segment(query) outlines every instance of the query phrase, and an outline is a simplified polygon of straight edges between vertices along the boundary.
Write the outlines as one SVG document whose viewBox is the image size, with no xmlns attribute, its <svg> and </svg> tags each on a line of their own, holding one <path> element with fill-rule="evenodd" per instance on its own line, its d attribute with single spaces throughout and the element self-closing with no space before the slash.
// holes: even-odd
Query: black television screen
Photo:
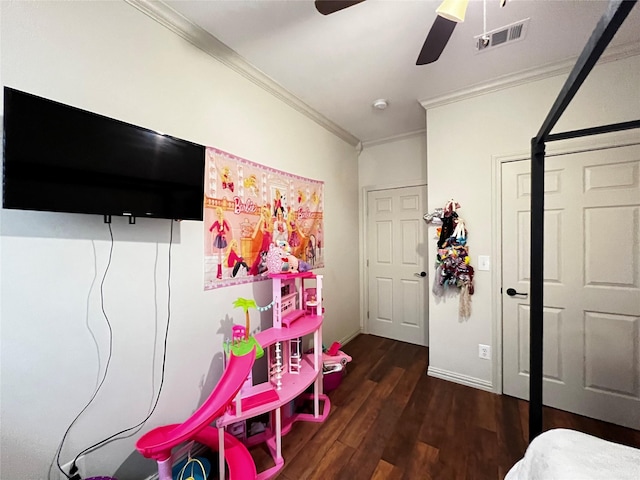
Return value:
<svg viewBox="0 0 640 480">
<path fill-rule="evenodd" d="M 193 220 L 202 220 L 205 153 L 203 146 L 6 87 L 4 91 L 4 129 L 3 208 L 16 209 Z"/>
</svg>

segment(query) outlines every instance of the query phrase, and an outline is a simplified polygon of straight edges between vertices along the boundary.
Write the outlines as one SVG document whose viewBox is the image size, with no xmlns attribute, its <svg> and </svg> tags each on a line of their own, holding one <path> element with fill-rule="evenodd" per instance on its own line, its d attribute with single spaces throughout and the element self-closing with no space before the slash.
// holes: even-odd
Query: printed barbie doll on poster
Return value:
<svg viewBox="0 0 640 480">
<path fill-rule="evenodd" d="M 271 245 L 276 245 L 297 258 L 296 267 L 301 270 L 323 267 L 323 206 L 324 182 L 301 177 L 258 164 L 208 146 L 206 150 L 204 214 L 204 286 L 205 290 L 264 279 L 267 272 L 267 255 Z"/>
</svg>

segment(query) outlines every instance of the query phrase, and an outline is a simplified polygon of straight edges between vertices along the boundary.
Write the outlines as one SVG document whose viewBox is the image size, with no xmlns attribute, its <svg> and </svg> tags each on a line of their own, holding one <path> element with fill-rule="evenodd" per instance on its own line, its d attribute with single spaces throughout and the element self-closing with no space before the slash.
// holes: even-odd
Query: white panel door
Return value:
<svg viewBox="0 0 640 480">
<path fill-rule="evenodd" d="M 545 170 L 545 250 L 544 263 L 544 304 L 543 311 L 544 333 L 544 404 L 640 430 L 640 146 L 635 145 L 547 158 Z M 504 393 L 521 398 L 528 398 L 529 344 L 529 298 L 522 295 L 509 296 L 506 292 L 509 287 L 520 293 L 529 293 L 530 233 L 530 161 L 502 164 L 502 241 L 503 365 Z"/>
<path fill-rule="evenodd" d="M 427 295 L 428 281 L 426 276 L 427 230 L 423 216 L 426 212 L 426 186 L 417 186 L 367 192 L 367 231 L 368 331 L 372 334 L 420 345 L 428 345 L 428 331 L 426 327 L 428 311 Z"/>
</svg>

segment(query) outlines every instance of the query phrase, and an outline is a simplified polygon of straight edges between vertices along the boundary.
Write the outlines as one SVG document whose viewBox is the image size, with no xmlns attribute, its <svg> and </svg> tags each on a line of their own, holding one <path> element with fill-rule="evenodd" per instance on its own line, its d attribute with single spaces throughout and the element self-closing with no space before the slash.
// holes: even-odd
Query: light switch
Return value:
<svg viewBox="0 0 640 480">
<path fill-rule="evenodd" d="M 489 271 L 490 269 L 490 256 L 486 255 L 479 255 L 478 258 L 477 270 L 484 271 Z"/>
</svg>

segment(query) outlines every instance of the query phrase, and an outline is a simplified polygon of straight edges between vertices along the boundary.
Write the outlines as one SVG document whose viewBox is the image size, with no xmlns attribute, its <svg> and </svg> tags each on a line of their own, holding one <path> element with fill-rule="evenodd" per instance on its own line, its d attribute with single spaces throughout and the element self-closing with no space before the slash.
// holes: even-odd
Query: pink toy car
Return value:
<svg viewBox="0 0 640 480">
<path fill-rule="evenodd" d="M 323 365 L 340 364 L 345 366 L 352 361 L 352 357 L 343 352 L 339 349 L 341 346 L 339 342 L 334 342 L 329 349 L 325 352 L 323 352 Z"/>
</svg>

